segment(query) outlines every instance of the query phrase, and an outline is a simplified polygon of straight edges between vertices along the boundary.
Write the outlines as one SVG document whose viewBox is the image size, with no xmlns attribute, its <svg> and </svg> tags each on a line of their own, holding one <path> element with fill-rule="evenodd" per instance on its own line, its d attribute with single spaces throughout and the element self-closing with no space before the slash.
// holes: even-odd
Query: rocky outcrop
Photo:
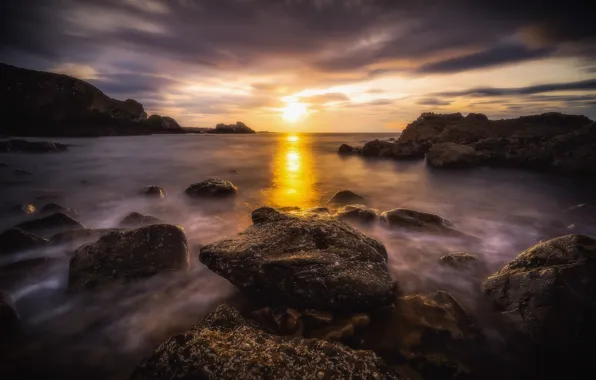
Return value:
<svg viewBox="0 0 596 380">
<path fill-rule="evenodd" d="M 132 374 L 131 380 L 168 379 L 172 378 L 197 379 L 227 379 L 231 380 L 244 379 L 345 379 L 349 378 L 370 379 L 401 379 L 372 352 L 351 349 L 343 345 L 322 340 L 284 337 L 269 334 L 255 327 L 255 325 L 241 317 L 237 310 L 223 304 L 192 329 L 184 333 L 174 336 L 157 348 Z"/>
<path fill-rule="evenodd" d="M 152 115 L 147 119 L 146 123 L 156 130 L 178 132 L 182 132 L 182 128 L 173 118 L 165 116 L 156 115 Z"/>
<path fill-rule="evenodd" d="M 185 192 L 188 196 L 199 198 L 225 198 L 237 195 L 238 188 L 231 182 L 217 178 L 210 178 L 201 182 L 193 184 L 186 189 Z"/>
<path fill-rule="evenodd" d="M 129 228 L 142 227 L 157 224 L 163 224 L 164 222 L 160 219 L 156 217 L 141 214 L 136 212 L 133 212 L 129 214 L 120 222 L 119 227 L 124 228 Z"/>
<path fill-rule="evenodd" d="M 205 132 L 209 133 L 222 134 L 250 134 L 257 133 L 247 125 L 239 121 L 235 124 L 231 124 L 227 125 L 222 123 L 216 125 L 216 127 L 212 129 L 209 129 Z"/>
<path fill-rule="evenodd" d="M 375 157 L 392 158 L 398 160 L 405 160 L 423 158 L 425 151 L 425 146 L 416 142 L 401 142 L 393 139 L 387 140 L 381 140 L 375 139 L 364 144 L 363 148 L 356 148 L 343 144 L 337 153 L 344 154 L 359 154 L 365 157 Z"/>
<path fill-rule="evenodd" d="M 48 153 L 61 152 L 67 150 L 67 145 L 58 143 L 42 141 L 31 142 L 29 141 L 18 139 L 12 139 L 5 141 L 0 141 L 0 152 L 14 152 L 37 153 Z"/>
<path fill-rule="evenodd" d="M 48 242 L 48 240 L 42 237 L 18 228 L 13 228 L 0 233 L 0 255 L 41 248 L 45 246 Z"/>
<path fill-rule="evenodd" d="M 331 197 L 327 203 L 330 206 L 336 207 L 341 206 L 353 204 L 361 204 L 365 202 L 365 198 L 349 190 L 343 190 L 338 192 Z"/>
<path fill-rule="evenodd" d="M 511 331 L 531 342 L 541 346 L 545 349 L 557 351 L 563 354 L 575 355 L 586 354 L 596 338 L 596 329 L 594 322 L 596 315 L 594 304 L 596 297 L 596 238 L 583 235 L 567 235 L 540 243 L 528 249 L 487 279 L 484 284 L 486 294 Z"/>
<path fill-rule="evenodd" d="M 446 126 L 463 120 L 464 118 L 461 113 L 446 114 L 435 114 L 431 112 L 427 113 L 422 113 L 417 120 L 407 125 L 405 129 L 402 132 L 398 140 L 403 143 L 405 142 L 423 144 L 430 142 L 434 142 L 437 136 L 443 132 Z"/>
<path fill-rule="evenodd" d="M 69 76 L 40 71 L 28 70 L 0 63 L 0 99 L 3 106 L 3 118 L 12 121 L 0 124 L 0 134 L 20 136 L 84 136 L 129 135 L 160 133 L 184 133 L 181 129 L 173 129 L 170 121 L 156 125 L 148 121 L 143 106 L 135 100 L 129 99 L 121 101 L 109 97 L 89 83 Z"/>
<path fill-rule="evenodd" d="M 200 252 L 199 260 L 216 273 L 226 278 L 243 291 L 257 299 L 266 301 L 268 305 L 281 305 L 300 308 L 311 308 L 321 310 L 368 310 L 391 304 L 395 286 L 388 274 L 386 249 L 381 243 L 360 233 L 341 221 L 327 214 L 289 214 L 265 206 L 252 212 L 253 225 L 239 235 L 203 247 Z"/>
<path fill-rule="evenodd" d="M 44 236 L 50 236 L 56 233 L 63 231 L 86 228 L 83 225 L 71 217 L 61 212 L 57 212 L 45 217 L 40 218 L 23 222 L 17 225 L 16 228 L 26 231 L 40 234 Z"/>
<path fill-rule="evenodd" d="M 159 186 L 155 185 L 150 185 L 152 186 L 147 186 L 140 191 L 140 194 L 150 198 L 158 198 L 163 199 L 166 197 L 166 193 L 164 189 Z"/>
<path fill-rule="evenodd" d="M 433 145 L 426 155 L 426 160 L 429 165 L 436 168 L 464 168 L 473 167 L 477 165 L 476 151 L 472 147 L 448 142 L 444 143 L 438 143 Z"/>
<path fill-rule="evenodd" d="M 159 224 L 124 232 L 115 232 L 104 235 L 97 242 L 84 245 L 76 250 L 70 260 L 69 269 L 68 286 L 69 290 L 79 290 L 112 284 L 118 282 L 135 280 L 152 276 L 158 273 L 185 269 L 189 268 L 189 262 L 188 245 L 184 231 L 179 226 Z"/>
<path fill-rule="evenodd" d="M 373 223 L 378 220 L 379 216 L 378 210 L 366 207 L 367 206 L 357 204 L 355 205 L 348 205 L 341 208 L 337 211 L 336 217 L 342 220 L 351 221 L 363 224 L 369 224 Z"/>
</svg>

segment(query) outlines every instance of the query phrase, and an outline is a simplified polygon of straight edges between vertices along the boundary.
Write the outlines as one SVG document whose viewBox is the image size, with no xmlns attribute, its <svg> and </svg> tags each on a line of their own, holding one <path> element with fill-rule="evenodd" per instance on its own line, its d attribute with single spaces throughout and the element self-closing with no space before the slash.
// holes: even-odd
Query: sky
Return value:
<svg viewBox="0 0 596 380">
<path fill-rule="evenodd" d="M 596 117 L 596 24 L 588 1 L 436 0 L 13 0 L 2 0 L 0 7 L 0 62 L 27 68 L 67 74 L 89 81 L 109 96 L 119 99 L 133 98 L 141 102 L 147 111 L 173 117 L 184 127 L 212 127 L 218 123 L 242 121 L 255 130 L 321 132 L 396 132 L 424 112 L 482 112 L 495 119 L 554 111 Z"/>
</svg>

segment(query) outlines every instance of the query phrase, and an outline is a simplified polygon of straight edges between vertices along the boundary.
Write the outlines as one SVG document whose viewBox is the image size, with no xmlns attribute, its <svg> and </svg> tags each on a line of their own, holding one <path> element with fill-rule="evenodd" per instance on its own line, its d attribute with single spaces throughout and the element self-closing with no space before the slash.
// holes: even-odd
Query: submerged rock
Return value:
<svg viewBox="0 0 596 380">
<path fill-rule="evenodd" d="M 338 152 L 340 154 L 356 154 L 360 153 L 360 149 L 356 148 L 346 144 L 343 144 L 339 147 Z"/>
<path fill-rule="evenodd" d="M 18 326 L 19 320 L 19 316 L 17 312 L 14 304 L 9 294 L 4 292 L 0 291 L 0 337 L 4 338 L 5 337 L 15 332 L 16 327 Z"/>
<path fill-rule="evenodd" d="M 536 245 L 521 253 L 513 260 L 487 279 L 484 284 L 485 292 L 512 331 L 548 350 L 558 351 L 567 355 L 586 354 L 591 348 L 596 337 L 596 311 L 594 304 L 596 297 L 596 238 L 583 235 L 566 235 Z"/>
<path fill-rule="evenodd" d="M 378 210 L 367 207 L 363 205 L 357 204 L 355 205 L 348 205 L 343 207 L 338 210 L 336 216 L 340 219 L 345 220 L 349 220 L 365 224 L 369 224 L 375 222 L 379 218 Z"/>
<path fill-rule="evenodd" d="M 141 194 L 148 197 L 155 198 L 159 198 L 163 199 L 166 197 L 166 193 L 164 189 L 159 186 L 155 185 L 150 185 L 152 186 L 147 186 L 140 191 L 140 195 Z"/>
<path fill-rule="evenodd" d="M 282 337 L 269 334 L 258 329 L 251 323 L 243 319 L 237 311 L 230 306 L 222 305 L 192 329 L 184 333 L 176 335 L 164 343 L 132 373 L 131 380 L 170 379 L 174 378 L 195 379 L 221 379 L 225 380 L 254 379 L 346 379 L 350 378 L 369 379 L 401 379 L 372 352 L 354 350 L 337 343 L 331 343 L 323 340 Z"/>
<path fill-rule="evenodd" d="M 360 204 L 365 203 L 365 198 L 351 191 L 347 190 L 343 190 L 338 192 L 330 198 L 327 204 L 331 206 L 341 206 L 353 204 Z"/>
<path fill-rule="evenodd" d="M 20 223 L 15 227 L 23 230 L 50 236 L 58 232 L 67 230 L 80 229 L 86 228 L 83 225 L 71 217 L 62 212 L 58 212 L 48 216 Z"/>
<path fill-rule="evenodd" d="M 396 208 L 382 213 L 380 217 L 381 222 L 387 227 L 401 229 L 408 231 L 436 234 L 461 238 L 469 238 L 474 240 L 476 238 L 456 229 L 455 225 L 451 222 L 437 215 L 408 209 Z"/>
<path fill-rule="evenodd" d="M 233 196 L 235 196 L 238 190 L 236 186 L 232 182 L 216 178 L 210 178 L 206 180 L 192 185 L 187 188 L 185 192 L 188 195 L 192 197 L 202 197 L 223 198 Z"/>
<path fill-rule="evenodd" d="M 476 151 L 470 146 L 463 145 L 447 142 L 445 143 L 439 143 L 432 146 L 426 155 L 427 162 L 430 166 L 438 168 L 465 168 L 472 167 L 477 165 Z"/>
<path fill-rule="evenodd" d="M 389 277 L 387 266 L 387 254 L 384 246 L 379 242 L 360 233 L 338 219 L 325 214 L 287 214 L 268 207 L 261 207 L 252 213 L 253 225 L 239 235 L 202 247 L 200 254 L 200 261 L 253 297 L 266 301 L 268 305 L 277 305 L 324 310 L 352 310 L 373 309 L 391 304 L 395 285 Z"/>
<path fill-rule="evenodd" d="M 72 216 L 78 216 L 78 212 L 74 209 L 65 207 L 60 205 L 56 203 L 49 203 L 45 205 L 41 208 L 41 213 L 47 214 L 59 212 Z"/>
<path fill-rule="evenodd" d="M 114 283 L 120 281 L 129 281 L 151 276 L 161 272 L 185 269 L 190 267 L 189 261 L 188 246 L 185 234 L 181 228 L 173 225 L 159 224 L 123 232 L 114 232 L 104 235 L 97 242 L 84 245 L 76 250 L 70 260 L 68 286 L 69 290 L 80 290 Z"/>
<path fill-rule="evenodd" d="M 67 145 L 58 143 L 42 141 L 37 141 L 33 142 L 19 139 L 13 139 L 5 141 L 0 141 L 0 152 L 15 152 L 36 153 L 40 153 L 61 152 L 67 150 Z"/>
<path fill-rule="evenodd" d="M 119 227 L 124 228 L 128 228 L 141 227 L 158 224 L 165 224 L 162 220 L 156 217 L 141 214 L 136 212 L 133 212 L 129 214 L 120 222 Z"/>
<path fill-rule="evenodd" d="M 452 253 L 443 255 L 440 259 L 441 264 L 451 267 L 455 268 L 464 269 L 484 269 L 484 264 L 478 255 L 472 253 L 462 252 Z"/>
<path fill-rule="evenodd" d="M 23 251 L 37 249 L 45 246 L 48 242 L 48 240 L 32 233 L 25 231 L 19 228 L 12 228 L 0 234 L 0 255 L 13 253 Z"/>
</svg>

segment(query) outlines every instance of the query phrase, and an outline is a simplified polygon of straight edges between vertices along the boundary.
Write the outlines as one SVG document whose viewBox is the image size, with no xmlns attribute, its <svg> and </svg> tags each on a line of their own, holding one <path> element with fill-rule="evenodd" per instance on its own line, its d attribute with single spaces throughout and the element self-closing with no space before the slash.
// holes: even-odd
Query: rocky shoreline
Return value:
<svg viewBox="0 0 596 380">
<path fill-rule="evenodd" d="M 589 356 L 596 331 L 593 325 L 596 282 L 596 237 L 569 233 L 565 224 L 553 227 L 552 238 L 528 248 L 494 274 L 479 280 L 479 297 L 504 338 L 506 348 L 515 351 L 515 359 L 502 368 L 501 355 L 492 348 L 487 331 L 473 311 L 465 309 L 451 294 L 441 291 L 429 294 L 406 294 L 400 286 L 400 279 L 391 277 L 386 246 L 364 233 L 376 226 L 406 237 L 411 233 L 457 240 L 466 251 L 441 256 L 440 263 L 466 276 L 482 273 L 482 260 L 473 252 L 481 241 L 441 216 L 403 208 L 380 212 L 365 205 L 366 199 L 350 191 L 341 191 L 329 200 L 327 206 L 312 209 L 259 207 L 252 212 L 252 225 L 239 234 L 200 247 L 198 258 L 202 264 L 237 287 L 250 302 L 241 308 L 223 304 L 188 331 L 180 331 L 155 349 L 133 372 L 130 379 L 196 378 L 219 379 L 274 378 L 342 379 L 352 377 L 371 379 L 418 379 L 559 378 L 562 374 L 573 376 L 591 366 Z M 194 262 L 184 229 L 148 215 L 132 213 L 111 229 L 91 229 L 78 222 L 76 210 L 50 203 L 40 213 L 31 208 L 25 221 L 0 234 L 0 256 L 7 257 L 23 252 L 62 249 L 69 262 L 67 297 L 91 295 L 104 289 L 116 289 L 157 276 L 172 276 L 189 271 Z M 0 291 L 0 329 L 5 350 L 18 352 L 20 342 L 19 313 L 8 294 Z M 238 188 L 229 181 L 212 178 L 189 186 L 185 194 L 192 201 L 222 202 L 236 195 Z M 149 186 L 138 191 L 138 196 L 159 201 L 168 195 L 160 186 Z M 7 281 L 13 271 L 0 266 L 0 280 Z M 47 265 L 53 260 L 38 260 L 30 268 Z"/>
<path fill-rule="evenodd" d="M 360 155 L 364 157 L 375 157 L 399 160 L 426 159 L 427 164 L 434 168 L 469 168 L 481 166 L 531 169 L 575 176 L 588 176 L 596 174 L 596 123 L 584 116 L 553 113 L 521 117 L 516 119 L 490 120 L 483 114 L 471 113 L 464 117 L 461 113 L 447 114 L 423 113 L 419 118 L 408 125 L 397 139 L 369 141 L 361 147 L 354 147 L 344 144 L 339 147 L 338 153 L 344 155 Z"/>
</svg>

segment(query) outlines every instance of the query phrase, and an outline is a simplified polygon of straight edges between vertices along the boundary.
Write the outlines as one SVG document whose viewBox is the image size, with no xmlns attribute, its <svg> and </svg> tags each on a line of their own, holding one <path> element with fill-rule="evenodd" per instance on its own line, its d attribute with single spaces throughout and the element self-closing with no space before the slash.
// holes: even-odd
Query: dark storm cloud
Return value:
<svg viewBox="0 0 596 380">
<path fill-rule="evenodd" d="M 493 88 L 489 87 L 475 88 L 461 91 L 443 92 L 436 93 L 435 95 L 439 96 L 458 97 L 456 96 L 479 97 L 497 97 L 515 95 L 528 95 L 552 92 L 557 91 L 575 91 L 596 90 L 596 79 L 592 79 L 577 82 L 559 83 L 546 84 L 515 88 Z"/>
<path fill-rule="evenodd" d="M 106 77 L 88 80 L 105 93 L 115 97 L 137 93 L 156 93 L 163 90 L 180 83 L 177 81 L 167 78 L 138 74 L 113 74 Z"/>
</svg>

